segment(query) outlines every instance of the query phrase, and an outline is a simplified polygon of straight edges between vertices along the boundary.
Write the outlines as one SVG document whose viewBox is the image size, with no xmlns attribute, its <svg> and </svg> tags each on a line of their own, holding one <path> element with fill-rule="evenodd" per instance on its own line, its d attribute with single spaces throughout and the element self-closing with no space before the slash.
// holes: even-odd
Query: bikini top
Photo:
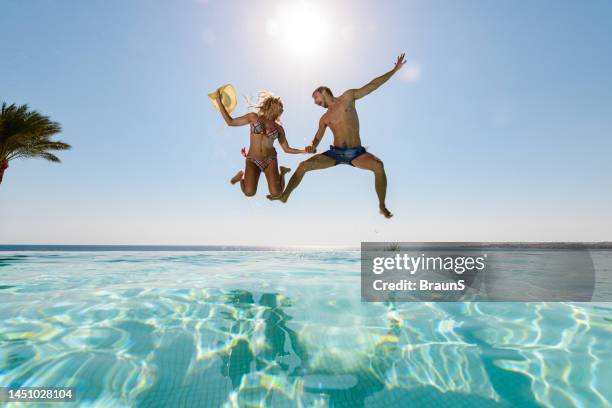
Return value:
<svg viewBox="0 0 612 408">
<path fill-rule="evenodd" d="M 255 133 L 256 134 L 262 134 L 271 139 L 272 141 L 278 138 L 278 130 L 276 126 L 272 129 L 268 131 L 266 131 L 264 124 L 257 120 L 256 122 L 252 123 L 251 124 L 251 132 Z"/>
</svg>

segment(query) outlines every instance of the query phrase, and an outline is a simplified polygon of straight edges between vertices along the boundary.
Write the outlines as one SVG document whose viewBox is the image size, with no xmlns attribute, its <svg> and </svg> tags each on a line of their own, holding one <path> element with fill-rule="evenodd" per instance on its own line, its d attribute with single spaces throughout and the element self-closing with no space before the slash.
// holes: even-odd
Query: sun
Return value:
<svg viewBox="0 0 612 408">
<path fill-rule="evenodd" d="M 284 44 L 288 51 L 292 53 L 295 57 L 308 58 L 322 54 L 326 47 L 330 26 L 327 14 L 313 3 L 303 2 L 288 5 L 284 8 L 280 9 L 276 18 L 268 19 L 266 23 L 266 31 L 268 35 L 279 38 Z"/>
</svg>

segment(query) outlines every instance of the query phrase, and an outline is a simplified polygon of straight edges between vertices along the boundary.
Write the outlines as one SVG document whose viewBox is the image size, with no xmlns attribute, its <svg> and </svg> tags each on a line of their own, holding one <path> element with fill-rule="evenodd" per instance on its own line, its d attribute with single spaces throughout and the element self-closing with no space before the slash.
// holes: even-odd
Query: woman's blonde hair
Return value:
<svg viewBox="0 0 612 408">
<path fill-rule="evenodd" d="M 283 104 L 282 99 L 268 91 L 262 91 L 258 93 L 258 102 L 253 104 L 250 100 L 248 105 L 256 110 L 258 115 L 262 116 L 270 120 L 273 120 L 277 123 L 281 124 L 280 117 L 282 112 Z"/>
</svg>

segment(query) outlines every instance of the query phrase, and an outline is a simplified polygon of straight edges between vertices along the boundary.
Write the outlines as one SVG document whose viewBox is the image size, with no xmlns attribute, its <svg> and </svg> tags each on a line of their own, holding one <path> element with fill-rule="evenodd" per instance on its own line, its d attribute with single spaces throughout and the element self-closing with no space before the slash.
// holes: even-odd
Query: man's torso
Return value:
<svg viewBox="0 0 612 408">
<path fill-rule="evenodd" d="M 347 148 L 355 147 L 361 145 L 359 130 L 359 121 L 355 105 L 355 100 L 345 93 L 337 99 L 337 103 L 330 107 L 327 112 L 322 116 L 325 123 L 332 131 L 334 138 L 334 146 L 338 147 Z"/>
</svg>

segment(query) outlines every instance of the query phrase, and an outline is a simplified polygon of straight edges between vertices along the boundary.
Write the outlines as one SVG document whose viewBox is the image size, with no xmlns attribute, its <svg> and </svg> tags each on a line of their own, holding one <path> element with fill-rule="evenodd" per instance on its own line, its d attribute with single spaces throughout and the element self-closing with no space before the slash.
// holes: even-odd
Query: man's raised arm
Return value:
<svg viewBox="0 0 612 408">
<path fill-rule="evenodd" d="M 383 84 L 397 72 L 405 63 L 405 54 L 403 53 L 398 57 L 393 69 L 386 73 L 374 79 L 364 86 L 358 89 L 354 89 L 347 91 L 352 93 L 354 99 L 359 99 L 369 94 L 378 88 Z"/>
</svg>

